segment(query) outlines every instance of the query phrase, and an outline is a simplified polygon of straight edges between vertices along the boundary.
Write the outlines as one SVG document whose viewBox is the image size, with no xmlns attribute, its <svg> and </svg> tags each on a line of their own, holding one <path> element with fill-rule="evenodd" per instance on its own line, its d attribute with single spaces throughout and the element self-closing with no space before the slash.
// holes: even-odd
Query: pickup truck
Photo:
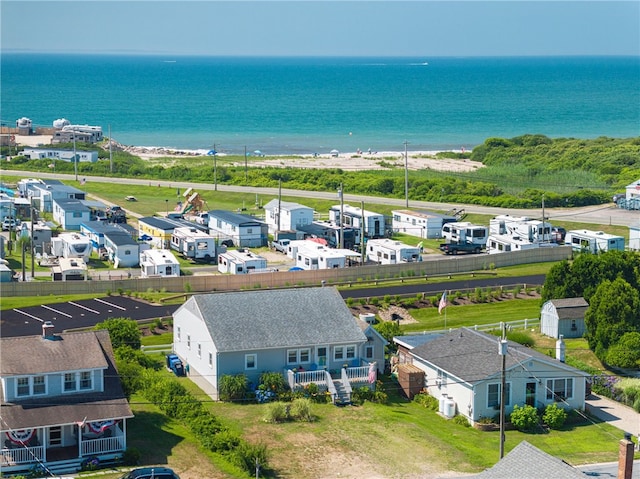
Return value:
<svg viewBox="0 0 640 479">
<path fill-rule="evenodd" d="M 444 253 L 449 255 L 453 254 L 454 256 L 460 252 L 478 254 L 482 252 L 483 248 L 481 245 L 469 243 L 443 243 L 445 244 L 440 244 L 439 249 Z"/>
<path fill-rule="evenodd" d="M 291 240 L 289 239 L 282 239 L 280 240 L 276 240 L 272 242 L 272 246 L 275 250 L 286 254 L 288 246 Z"/>
</svg>

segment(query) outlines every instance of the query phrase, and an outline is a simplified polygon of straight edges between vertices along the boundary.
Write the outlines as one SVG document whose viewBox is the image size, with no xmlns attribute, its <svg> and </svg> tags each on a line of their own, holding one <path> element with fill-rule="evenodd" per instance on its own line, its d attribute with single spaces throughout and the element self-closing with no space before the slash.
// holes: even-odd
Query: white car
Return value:
<svg viewBox="0 0 640 479">
<path fill-rule="evenodd" d="M 11 229 L 15 230 L 20 224 L 20 220 L 7 217 L 6 216 L 2 223 L 2 229 L 3 231 L 7 231 Z"/>
</svg>

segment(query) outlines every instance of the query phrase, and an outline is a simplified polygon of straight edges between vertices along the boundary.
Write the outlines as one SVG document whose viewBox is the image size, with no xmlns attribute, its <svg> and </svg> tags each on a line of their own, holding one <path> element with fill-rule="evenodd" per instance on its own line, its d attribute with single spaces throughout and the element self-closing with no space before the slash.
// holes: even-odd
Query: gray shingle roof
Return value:
<svg viewBox="0 0 640 479">
<path fill-rule="evenodd" d="M 466 479 L 559 479 L 585 478 L 589 476 L 561 460 L 546 453 L 532 445 L 526 441 L 522 441 L 512 450 L 507 454 L 494 466 L 476 475 L 470 476 Z"/>
<path fill-rule="evenodd" d="M 485 380 L 500 373 L 502 361 L 499 351 L 499 338 L 482 332 L 464 328 L 444 334 L 440 337 L 412 349 L 411 353 L 462 380 L 471 384 Z M 559 367 L 568 369 L 579 375 L 583 373 L 543 354 L 514 342 L 508 340 L 508 353 L 506 357 L 506 369 L 508 370 L 532 358 L 547 363 L 552 363 Z"/>
<path fill-rule="evenodd" d="M 262 225 L 267 224 L 258 219 L 248 215 L 240 214 L 229 211 L 223 210 L 210 210 L 209 213 L 209 217 L 218 218 L 228 223 L 237 225 L 238 226 Z"/>
<path fill-rule="evenodd" d="M 275 348 L 309 346 L 320 344 L 328 344 L 361 343 L 366 341 L 366 337 L 356 323 L 353 316 L 336 289 L 329 287 L 274 290 L 195 295 L 182 306 L 203 317 L 217 350 L 222 351 L 243 351 Z"/>
<path fill-rule="evenodd" d="M 56 344 L 56 358 L 61 359 L 60 350 L 71 345 L 71 356 L 66 358 L 63 362 L 67 369 L 90 369 L 97 363 L 104 364 L 104 390 L 100 392 L 92 392 L 34 399 L 27 399 L 14 403 L 2 403 L 3 428 L 22 429 L 56 425 L 72 424 L 85 419 L 90 422 L 118 418 L 129 418 L 133 415 L 122 389 L 116 368 L 113 351 L 108 332 L 104 330 L 98 331 L 60 334 L 61 341 L 49 341 Z M 14 348 L 19 344 L 27 345 L 27 342 L 16 342 L 15 339 L 30 339 L 32 344 L 39 345 L 40 335 L 23 338 L 2 338 L 0 344 L 0 362 L 4 374 L 6 360 L 20 352 Z M 13 374 L 36 370 L 31 364 L 32 354 L 25 355 L 23 350 L 20 359 L 24 367 Z M 84 360 L 78 358 L 76 353 L 80 342 L 84 342 Z M 56 365 L 35 372 L 47 372 L 57 368 L 59 361 L 50 361 Z M 42 364 L 44 353 L 42 348 L 37 355 L 36 363 Z M 11 370 L 15 371 L 15 361 L 11 360 Z M 0 386 L 0 397 L 5 397 Z M 4 348 L 10 344 L 10 351 Z"/>
<path fill-rule="evenodd" d="M 559 319 L 583 319 L 589 306 L 589 305 L 583 297 L 578 297 L 576 298 L 567 298 L 550 300 L 556 310 Z"/>
</svg>

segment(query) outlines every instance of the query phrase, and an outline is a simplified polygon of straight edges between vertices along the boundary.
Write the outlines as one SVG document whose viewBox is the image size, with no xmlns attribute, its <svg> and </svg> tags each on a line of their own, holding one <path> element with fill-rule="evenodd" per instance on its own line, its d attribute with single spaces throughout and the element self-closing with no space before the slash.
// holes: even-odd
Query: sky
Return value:
<svg viewBox="0 0 640 479">
<path fill-rule="evenodd" d="M 249 56 L 397 56 L 402 57 L 472 56 L 640 55 L 640 2 L 636 0 L 612 1 L 471 0 L 467 1 L 381 0 L 273 1 L 263 0 L 195 1 L 121 0 L 95 1 L 1 0 L 0 5 L 0 52 L 86 53 L 99 54 L 116 53 L 172 55 Z"/>
</svg>

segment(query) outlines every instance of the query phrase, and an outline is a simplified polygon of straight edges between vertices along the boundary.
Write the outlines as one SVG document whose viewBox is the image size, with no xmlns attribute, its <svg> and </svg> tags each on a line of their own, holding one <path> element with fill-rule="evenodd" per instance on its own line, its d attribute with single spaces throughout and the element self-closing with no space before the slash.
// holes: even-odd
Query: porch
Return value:
<svg viewBox="0 0 640 479">
<path fill-rule="evenodd" d="M 340 369 L 331 371 L 324 369 L 309 371 L 294 371 L 291 369 L 286 370 L 285 375 L 288 384 L 292 391 L 294 391 L 304 388 L 310 384 L 315 383 L 321 393 L 329 393 L 333 404 L 350 404 L 353 387 L 358 387 L 367 386 L 373 388 L 376 382 L 377 374 L 374 362 L 363 366 L 349 367 L 343 367 Z"/>
</svg>

